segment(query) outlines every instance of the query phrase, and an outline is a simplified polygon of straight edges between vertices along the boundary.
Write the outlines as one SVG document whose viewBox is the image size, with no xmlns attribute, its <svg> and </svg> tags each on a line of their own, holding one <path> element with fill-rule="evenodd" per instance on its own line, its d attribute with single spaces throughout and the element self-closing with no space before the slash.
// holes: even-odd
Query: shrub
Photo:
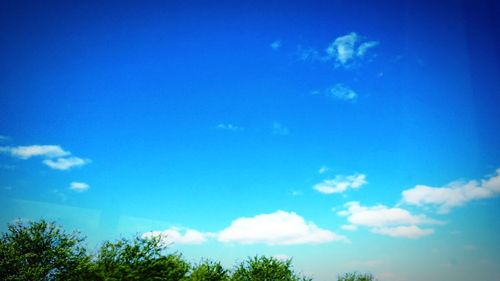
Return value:
<svg viewBox="0 0 500 281">
<path fill-rule="evenodd" d="M 347 273 L 344 275 L 343 276 L 339 276 L 338 281 L 375 281 L 374 277 L 370 274 L 362 274 L 355 272 L 353 273 Z"/>
<path fill-rule="evenodd" d="M 291 264 L 291 260 L 283 261 L 277 259 L 273 257 L 255 256 L 257 257 L 250 258 L 240 264 L 236 269 L 231 279 L 233 281 L 288 281 L 311 280 L 300 276 L 293 271 Z"/>
<path fill-rule="evenodd" d="M 70 234 L 65 232 L 59 227 L 52 223 L 42 220 L 37 222 L 30 222 L 26 223 L 19 221 L 8 225 L 8 232 L 2 234 L 0 245 L 0 276 L 5 280 L 77 280 L 81 277 L 88 276 L 88 272 L 90 265 L 90 260 L 83 245 L 83 238 L 76 231 Z"/>
<path fill-rule="evenodd" d="M 222 266 L 219 262 L 204 261 L 197 265 L 196 265 L 187 279 L 187 280 L 192 281 L 228 281 L 230 277 L 229 271 Z"/>
<path fill-rule="evenodd" d="M 98 253 L 95 263 L 95 269 L 103 280 L 161 280 L 176 281 L 184 278 L 189 269 L 189 264 L 178 254 L 174 254 L 164 255 L 163 253 L 165 246 L 161 244 L 159 238 L 142 238 L 138 237 L 132 240 L 122 239 L 115 242 L 105 242 L 101 247 Z"/>
</svg>

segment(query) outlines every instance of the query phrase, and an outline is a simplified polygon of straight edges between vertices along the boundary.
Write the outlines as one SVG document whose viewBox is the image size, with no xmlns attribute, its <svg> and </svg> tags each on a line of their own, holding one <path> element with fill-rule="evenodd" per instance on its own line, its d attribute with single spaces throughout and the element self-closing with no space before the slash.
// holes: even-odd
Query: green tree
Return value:
<svg viewBox="0 0 500 281">
<path fill-rule="evenodd" d="M 240 264 L 233 273 L 231 280 L 234 281 L 302 281 L 310 281 L 311 279 L 301 276 L 294 272 L 291 264 L 291 260 L 282 261 L 273 257 L 257 256 L 256 257 L 250 258 Z"/>
<path fill-rule="evenodd" d="M 339 276 L 338 281 L 373 281 L 376 279 L 370 274 L 362 274 L 355 272 L 351 273 L 347 273 L 342 276 Z"/>
<path fill-rule="evenodd" d="M 183 279 L 189 270 L 189 264 L 183 260 L 179 254 L 173 254 L 165 255 L 163 254 L 165 247 L 161 242 L 159 238 L 145 238 L 137 237 L 132 240 L 122 239 L 115 242 L 105 242 L 99 250 L 95 263 L 95 269 L 102 280 L 162 280 L 175 281 Z"/>
<path fill-rule="evenodd" d="M 189 281 L 228 281 L 230 277 L 229 270 L 225 269 L 219 262 L 214 262 L 206 260 L 199 264 L 194 267 L 191 273 L 187 279 Z"/>
<path fill-rule="evenodd" d="M 84 238 L 80 236 L 78 232 L 66 233 L 57 225 L 42 220 L 37 222 L 26 222 L 18 221 L 8 225 L 8 232 L 2 234 L 0 245 L 0 276 L 2 276 L 2 280 L 10 281 L 17 280 L 76 280 L 87 277 L 89 273 L 90 261 L 83 244 Z"/>
</svg>

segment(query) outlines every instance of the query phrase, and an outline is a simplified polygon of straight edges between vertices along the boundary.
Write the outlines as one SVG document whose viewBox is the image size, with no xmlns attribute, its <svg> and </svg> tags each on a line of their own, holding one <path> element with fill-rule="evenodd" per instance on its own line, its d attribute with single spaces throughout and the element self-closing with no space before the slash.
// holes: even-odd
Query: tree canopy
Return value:
<svg viewBox="0 0 500 281">
<path fill-rule="evenodd" d="M 165 244 L 156 237 L 149 238 L 137 237 L 130 239 L 120 239 L 113 242 L 105 241 L 94 253 L 90 253 L 85 247 L 84 242 L 85 238 L 78 232 L 68 233 L 55 223 L 41 220 L 34 222 L 27 222 L 17 221 L 8 225 L 8 231 L 2 234 L 0 242 L 0 275 L 4 281 L 24 281 L 81 280 L 116 281 L 120 280 L 133 281 L 145 280 L 192 281 L 312 281 L 312 279 L 301 275 L 293 269 L 291 260 L 282 260 L 272 257 L 260 256 L 250 257 L 240 263 L 231 270 L 224 267 L 220 262 L 205 260 L 192 266 L 178 253 L 168 253 Z M 360 274 L 355 272 L 338 277 L 337 281 L 374 281 L 373 275 L 367 274 Z"/>
</svg>

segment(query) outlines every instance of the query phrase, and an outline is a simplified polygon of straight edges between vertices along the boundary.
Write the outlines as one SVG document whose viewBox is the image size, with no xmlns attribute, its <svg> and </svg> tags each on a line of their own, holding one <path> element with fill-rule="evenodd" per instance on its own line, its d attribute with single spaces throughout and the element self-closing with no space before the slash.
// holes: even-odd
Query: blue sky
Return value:
<svg viewBox="0 0 500 281">
<path fill-rule="evenodd" d="M 106 239 L 136 235 L 160 235 L 189 259 L 214 258 L 230 265 L 255 253 L 293 258 L 296 269 L 320 280 L 330 280 L 339 273 L 354 270 L 373 272 L 380 280 L 498 280 L 500 276 L 498 253 L 500 174 L 500 98 L 499 5 L 493 1 L 393 1 L 263 2 L 233 1 L 206 3 L 190 1 L 147 2 L 112 1 L 88 3 L 2 1 L 0 12 L 0 173 L 1 229 L 16 218 L 54 220 L 70 229 L 82 229 L 92 247 Z"/>
</svg>

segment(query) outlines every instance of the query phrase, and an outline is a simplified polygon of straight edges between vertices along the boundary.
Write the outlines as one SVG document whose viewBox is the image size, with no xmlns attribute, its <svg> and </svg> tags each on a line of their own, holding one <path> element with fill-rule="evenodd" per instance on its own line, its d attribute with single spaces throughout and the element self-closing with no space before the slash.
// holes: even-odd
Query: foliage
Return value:
<svg viewBox="0 0 500 281">
<path fill-rule="evenodd" d="M 57 225 L 42 220 L 37 222 L 23 223 L 19 221 L 8 226 L 8 232 L 2 234 L 0 241 L 0 276 L 2 280 L 9 281 L 33 280 L 48 281 L 57 280 L 80 281 L 86 280 L 109 281 L 125 280 L 130 281 L 148 280 L 189 281 L 311 281 L 312 279 L 301 276 L 294 271 L 290 260 L 283 261 L 273 257 L 257 256 L 249 258 L 236 266 L 232 272 L 223 267 L 220 263 L 206 260 L 192 267 L 184 260 L 180 254 L 165 254 L 166 245 L 161 242 L 159 237 L 147 238 L 121 239 L 114 242 L 105 241 L 94 256 L 88 255 L 83 243 L 84 239 L 77 232 L 66 233 Z M 361 274 L 354 272 L 338 277 L 338 281 L 375 281 L 374 277 L 369 274 Z"/>
<path fill-rule="evenodd" d="M 257 256 L 256 257 L 250 258 L 240 264 L 236 269 L 231 279 L 233 281 L 293 281 L 312 280 L 298 275 L 293 271 L 291 264 L 291 260 L 282 261 L 273 257 Z"/>
<path fill-rule="evenodd" d="M 228 281 L 230 278 L 230 272 L 226 269 L 218 262 L 207 261 L 203 261 L 203 262 L 195 266 L 192 271 L 187 280 L 192 281 Z"/>
<path fill-rule="evenodd" d="M 362 274 L 355 272 L 351 273 L 346 273 L 345 275 L 341 276 L 339 276 L 338 281 L 375 281 L 373 275 L 369 274 Z"/>
<path fill-rule="evenodd" d="M 70 276 L 86 276 L 85 271 L 87 270 L 90 260 L 82 243 L 84 239 L 76 232 L 70 234 L 66 233 L 59 227 L 54 224 L 42 220 L 37 222 L 30 222 L 26 224 L 20 221 L 8 225 L 8 232 L 2 234 L 0 245 L 0 276 L 5 280 L 76 280 Z"/>
<path fill-rule="evenodd" d="M 166 280 L 173 281 L 180 280 L 185 276 L 189 269 L 189 264 L 183 260 L 181 256 L 176 254 L 163 255 L 164 246 L 160 243 L 159 238 L 142 238 L 138 237 L 133 240 L 122 239 L 115 242 L 105 242 L 100 249 L 95 262 L 95 269 L 103 280 Z"/>
</svg>

